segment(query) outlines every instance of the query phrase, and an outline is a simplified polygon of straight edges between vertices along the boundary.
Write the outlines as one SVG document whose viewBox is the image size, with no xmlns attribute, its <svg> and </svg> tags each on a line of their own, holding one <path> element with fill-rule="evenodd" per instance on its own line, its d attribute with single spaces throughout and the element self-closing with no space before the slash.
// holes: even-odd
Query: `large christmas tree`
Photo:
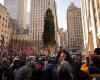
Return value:
<svg viewBox="0 0 100 80">
<path fill-rule="evenodd" d="M 50 49 L 51 48 L 53 48 L 55 44 L 55 28 L 54 17 L 50 8 L 48 9 L 47 10 L 44 17 L 44 26 L 43 39 L 44 46 Z"/>
</svg>

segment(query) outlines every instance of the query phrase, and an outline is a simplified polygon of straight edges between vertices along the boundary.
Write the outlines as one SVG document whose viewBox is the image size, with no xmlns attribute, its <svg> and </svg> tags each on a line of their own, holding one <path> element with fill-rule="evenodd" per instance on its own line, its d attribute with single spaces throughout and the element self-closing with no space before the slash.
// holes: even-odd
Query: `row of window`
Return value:
<svg viewBox="0 0 100 80">
<path fill-rule="evenodd" d="M 80 45 L 74 45 L 72 44 L 69 46 L 73 47 L 77 48 L 76 47 L 80 48 L 82 46 Z"/>
<path fill-rule="evenodd" d="M 77 16 L 77 17 L 72 18 L 74 19 L 81 19 L 81 17 Z"/>
<path fill-rule="evenodd" d="M 10 38 L 8 36 L 4 36 L 4 40 L 6 40 Z M 2 39 L 2 35 L 0 36 L 1 38 L 0 39 Z"/>
<path fill-rule="evenodd" d="M 76 21 L 81 22 L 81 19 L 73 19 L 74 22 L 78 22 Z"/>
<path fill-rule="evenodd" d="M 10 33 L 5 30 L 1 29 L 1 32 L 7 34 L 8 34 Z"/>
<path fill-rule="evenodd" d="M 6 22 L 7 24 L 7 19 L 3 17 L 0 15 L 0 20 L 2 20 Z"/>
<path fill-rule="evenodd" d="M 74 41 L 71 41 L 70 45 L 81 45 L 83 43 L 80 42 L 78 43 Z"/>
<path fill-rule="evenodd" d="M 75 33 L 76 36 L 75 37 L 78 35 L 81 35 L 79 37 L 83 35 L 82 33 Z"/>
<path fill-rule="evenodd" d="M 7 28 L 7 24 L 2 23 L 2 26 L 0 27 L 4 27 Z M 1 26 L 1 21 L 0 24 Z"/>
<path fill-rule="evenodd" d="M 77 30 L 73 32 L 76 34 L 82 34 L 82 30 Z"/>
<path fill-rule="evenodd" d="M 74 28 L 76 29 L 77 28 L 81 28 L 82 30 L 82 25 L 80 24 L 74 24 Z"/>
<path fill-rule="evenodd" d="M 82 37 L 81 33 L 80 35 L 75 35 L 75 37 Z"/>
<path fill-rule="evenodd" d="M 75 29 L 74 32 L 77 33 L 75 32 L 79 33 L 77 32 L 82 33 L 82 29 Z"/>
<path fill-rule="evenodd" d="M 83 38 L 70 38 L 71 41 L 81 40 Z"/>
<path fill-rule="evenodd" d="M 47 3 L 43 3 L 37 4 L 36 3 L 32 6 L 36 7 L 35 6 L 41 7 L 41 5 L 48 6 L 48 4 Z"/>
<path fill-rule="evenodd" d="M 36 27 L 41 27 L 45 24 L 43 23 L 38 23 L 40 24 L 36 23 L 38 24 L 33 24 L 35 28 Z"/>
<path fill-rule="evenodd" d="M 83 32 L 83 30 L 81 29 L 76 28 L 78 29 L 74 29 L 74 32 L 79 32 L 79 33 Z"/>
<path fill-rule="evenodd" d="M 73 19 L 74 22 L 78 22 L 76 21 L 80 22 L 83 20 L 80 19 Z"/>
<path fill-rule="evenodd" d="M 32 21 L 37 22 L 39 23 L 39 21 L 44 22 L 44 20 L 45 19 L 36 17 L 32 19 L 35 19 Z"/>
</svg>

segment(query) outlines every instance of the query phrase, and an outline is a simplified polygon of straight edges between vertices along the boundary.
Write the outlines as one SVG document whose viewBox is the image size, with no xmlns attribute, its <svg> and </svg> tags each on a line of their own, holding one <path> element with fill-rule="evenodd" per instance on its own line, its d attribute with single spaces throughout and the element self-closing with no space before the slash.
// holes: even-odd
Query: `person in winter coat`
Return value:
<svg viewBox="0 0 100 80">
<path fill-rule="evenodd" d="M 83 71 L 81 70 L 81 66 L 82 64 L 79 57 L 75 56 L 77 57 L 73 57 L 72 61 L 73 60 L 71 67 L 72 66 L 73 73 L 76 79 L 77 80 L 90 80 L 89 76 Z M 76 73 L 77 73 L 77 74 L 76 75 Z"/>
<path fill-rule="evenodd" d="M 72 69 L 68 61 L 60 61 L 57 68 L 57 80 L 75 80 L 74 76 L 72 72 Z"/>
<path fill-rule="evenodd" d="M 16 80 L 31 80 L 32 72 L 32 68 L 31 68 L 27 66 L 23 66 L 21 69 L 20 73 L 19 74 L 19 78 L 18 76 Z"/>
<path fill-rule="evenodd" d="M 13 77 L 13 73 L 11 69 L 9 68 L 10 64 L 9 60 L 6 59 L 8 58 L 3 58 L 2 61 L 2 67 L 0 69 L 0 80 L 13 80 L 14 78 Z"/>
<path fill-rule="evenodd" d="M 57 71 L 57 65 L 59 62 L 65 60 L 63 61 L 68 61 L 70 64 L 72 61 L 72 60 L 69 53 L 64 49 L 63 49 L 59 51 L 56 58 L 53 63 L 48 64 L 44 71 L 44 75 L 46 80 L 57 80 L 57 73 L 56 75 Z"/>
</svg>

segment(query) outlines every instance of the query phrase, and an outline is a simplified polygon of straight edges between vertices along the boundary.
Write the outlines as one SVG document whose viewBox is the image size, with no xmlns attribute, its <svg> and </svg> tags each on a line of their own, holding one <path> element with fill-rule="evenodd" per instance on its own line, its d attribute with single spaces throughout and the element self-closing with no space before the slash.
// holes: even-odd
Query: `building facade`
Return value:
<svg viewBox="0 0 100 80">
<path fill-rule="evenodd" d="M 49 8 L 51 9 L 54 16 L 55 28 L 55 32 L 59 31 L 58 30 L 57 19 L 56 11 L 56 7 L 55 0 L 31 0 L 31 24 L 30 31 L 30 35 L 33 39 L 34 40 L 40 40 L 41 42 L 42 39 L 44 27 L 44 18 L 46 10 Z M 55 34 L 57 35 L 57 33 Z M 57 36 L 55 37 L 57 38 Z"/>
<path fill-rule="evenodd" d="M 76 52 L 81 50 L 83 45 L 82 46 L 83 42 L 83 35 L 82 26 L 81 13 L 81 8 L 76 7 L 74 4 L 75 3 L 71 3 L 67 11 L 67 26 L 68 40 L 68 47 L 70 51 L 75 52 Z"/>
<path fill-rule="evenodd" d="M 100 47 L 100 0 L 81 0 L 81 5 L 82 19 L 82 23 L 84 38 L 84 47 L 86 51 L 93 51 L 94 49 L 95 48 Z"/>
<path fill-rule="evenodd" d="M 64 32 L 64 42 L 65 48 L 69 49 L 68 48 L 68 34 L 66 29 Z"/>
<path fill-rule="evenodd" d="M 15 39 L 19 40 L 24 41 L 22 40 L 26 41 L 30 41 L 30 38 L 28 34 L 14 34 L 13 37 L 14 40 L 17 40 Z"/>
<path fill-rule="evenodd" d="M 1 4 L 0 5 L 0 45 L 2 45 L 2 42 L 4 46 L 7 46 L 9 43 L 10 34 L 9 27 L 9 15 L 6 8 Z"/>
<path fill-rule="evenodd" d="M 4 0 L 4 4 L 10 14 L 10 16 L 13 20 L 14 18 L 18 24 L 18 28 L 26 28 L 27 22 L 27 0 Z"/>
<path fill-rule="evenodd" d="M 60 35 L 60 45 L 63 47 L 65 47 L 64 42 L 64 32 L 63 28 L 61 28 L 59 29 Z"/>
</svg>

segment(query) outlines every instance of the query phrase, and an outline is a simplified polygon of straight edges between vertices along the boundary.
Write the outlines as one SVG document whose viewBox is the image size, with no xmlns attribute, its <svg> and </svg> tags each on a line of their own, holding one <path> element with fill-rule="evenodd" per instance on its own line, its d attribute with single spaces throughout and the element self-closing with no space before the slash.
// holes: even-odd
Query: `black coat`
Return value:
<svg viewBox="0 0 100 80">
<path fill-rule="evenodd" d="M 48 64 L 47 68 L 44 70 L 44 74 L 45 80 L 57 80 L 57 75 L 56 74 L 57 68 L 56 64 L 50 64 L 52 63 Z"/>
</svg>

